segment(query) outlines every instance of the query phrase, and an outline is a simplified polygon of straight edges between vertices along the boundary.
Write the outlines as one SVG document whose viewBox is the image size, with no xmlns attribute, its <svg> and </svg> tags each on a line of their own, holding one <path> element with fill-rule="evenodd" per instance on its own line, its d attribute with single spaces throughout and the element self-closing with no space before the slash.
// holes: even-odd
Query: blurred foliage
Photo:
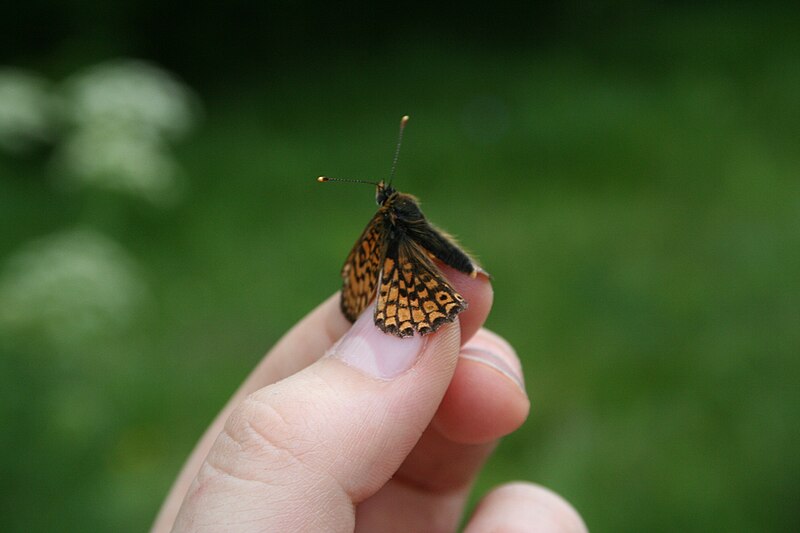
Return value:
<svg viewBox="0 0 800 533">
<path fill-rule="evenodd" d="M 168 154 L 184 175 L 183 195 L 164 207 L 111 187 L 60 188 L 64 165 L 36 110 L 19 119 L 39 148 L 0 156 L 0 257 L 5 287 L 0 308 L 15 300 L 32 276 L 48 272 L 46 265 L 18 266 L 79 227 L 82 255 L 112 257 L 108 265 L 149 295 L 124 308 L 129 319 L 77 346 L 17 327 L 0 331 L 1 513 L 8 531 L 139 531 L 148 527 L 177 470 L 206 425 L 254 364 L 288 327 L 338 287 L 340 262 L 375 209 L 370 189 L 316 185 L 317 174 L 379 179 L 388 173 L 398 116 L 411 114 L 396 182 L 399 189 L 419 195 L 429 218 L 458 235 L 494 275 L 496 305 L 487 325 L 510 339 L 524 361 L 533 408 L 529 422 L 504 442 L 477 485 L 476 495 L 509 478 L 529 478 L 557 490 L 579 508 L 592 531 L 788 531 L 798 529 L 800 422 L 800 149 L 800 18 L 793 4 L 728 5 L 615 2 L 533 8 L 519 16 L 490 17 L 483 35 L 476 19 L 458 15 L 449 29 L 437 30 L 441 9 L 417 24 L 403 17 L 346 35 L 333 33 L 228 34 L 224 25 L 240 15 L 241 1 L 216 19 L 201 6 L 169 5 L 158 24 L 148 17 L 151 2 L 137 1 L 113 16 L 105 9 L 84 39 L 64 39 L 92 3 L 82 4 L 62 27 L 48 18 L 54 50 L 31 46 L 6 62 L 43 72 L 28 79 L 25 94 L 33 100 L 77 68 L 122 52 L 158 61 L 191 82 L 205 103 L 205 123 Z M 273 27 L 302 8 L 281 2 L 274 17 L 242 19 L 246 29 L 263 19 Z M 118 304 L 94 290 L 88 309 L 114 313 Z M 63 288 L 84 286 L 85 270 L 75 269 Z M 40 0 L 22 9 L 22 20 L 36 12 Z M 322 28 L 326 9 L 306 27 Z M 139 34 L 130 20 L 151 20 Z M 138 152 L 132 160 L 151 165 L 151 157 Z M 362 44 L 377 33 L 382 35 L 373 48 Z M 40 261 L 63 264 L 51 252 Z M 175 24 L 173 36 L 155 30 Z"/>
</svg>

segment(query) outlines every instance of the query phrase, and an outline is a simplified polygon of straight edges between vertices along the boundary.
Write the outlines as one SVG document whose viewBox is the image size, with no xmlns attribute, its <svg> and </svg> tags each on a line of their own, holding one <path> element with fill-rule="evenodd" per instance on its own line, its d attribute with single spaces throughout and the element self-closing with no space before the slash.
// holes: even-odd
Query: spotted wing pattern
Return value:
<svg viewBox="0 0 800 533">
<path fill-rule="evenodd" d="M 385 332 L 402 337 L 412 336 L 416 330 L 422 335 L 435 331 L 445 323 L 453 321 L 456 315 L 467 308 L 467 301 L 453 289 L 422 247 L 408 237 L 402 237 L 388 244 L 380 275 L 380 280 L 374 319 L 376 326 Z"/>
<path fill-rule="evenodd" d="M 342 269 L 341 274 L 343 281 L 340 303 L 342 311 L 347 319 L 354 322 L 375 296 L 380 272 L 381 261 L 385 253 L 387 242 L 387 230 L 382 213 L 379 211 L 367 226 L 348 256 Z"/>
</svg>

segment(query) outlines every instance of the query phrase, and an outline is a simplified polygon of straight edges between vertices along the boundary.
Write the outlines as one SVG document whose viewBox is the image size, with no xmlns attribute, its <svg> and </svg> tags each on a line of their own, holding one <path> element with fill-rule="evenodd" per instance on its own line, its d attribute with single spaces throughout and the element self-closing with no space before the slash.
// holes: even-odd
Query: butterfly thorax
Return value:
<svg viewBox="0 0 800 533">
<path fill-rule="evenodd" d="M 422 224 L 426 224 L 424 215 L 419 207 L 418 201 L 414 196 L 402 193 L 392 190 L 391 195 L 387 197 L 381 205 L 379 211 L 392 234 L 402 233 L 411 228 Z"/>
</svg>

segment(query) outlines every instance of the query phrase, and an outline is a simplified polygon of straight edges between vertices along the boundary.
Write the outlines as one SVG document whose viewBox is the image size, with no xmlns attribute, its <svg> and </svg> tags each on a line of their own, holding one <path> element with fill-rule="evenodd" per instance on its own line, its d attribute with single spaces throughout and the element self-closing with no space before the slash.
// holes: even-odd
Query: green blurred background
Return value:
<svg viewBox="0 0 800 533">
<path fill-rule="evenodd" d="M 32 0 L 12 6 L 0 20 L 0 64 L 8 66 L 0 77 L 0 510 L 5 531 L 141 531 L 148 528 L 173 478 L 203 429 L 261 356 L 295 321 L 338 288 L 340 263 L 375 208 L 371 188 L 316 184 L 318 174 L 379 180 L 388 173 L 399 116 L 411 115 L 395 185 L 422 198 L 427 216 L 460 237 L 494 275 L 495 307 L 487 325 L 513 342 L 524 362 L 533 412 L 524 427 L 505 440 L 479 480 L 476 495 L 505 480 L 525 477 L 556 489 L 577 507 L 592 531 L 796 531 L 800 526 L 800 387 L 800 13 L 796 3 L 593 2 L 453 5 L 296 2 L 206 4 L 186 1 L 109 3 Z"/>
</svg>

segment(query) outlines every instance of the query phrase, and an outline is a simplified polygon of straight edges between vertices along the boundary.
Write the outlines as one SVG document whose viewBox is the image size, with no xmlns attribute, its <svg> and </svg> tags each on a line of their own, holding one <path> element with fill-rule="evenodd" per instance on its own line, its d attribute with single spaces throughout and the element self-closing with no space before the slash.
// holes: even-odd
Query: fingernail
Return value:
<svg viewBox="0 0 800 533">
<path fill-rule="evenodd" d="M 504 356 L 479 346 L 468 345 L 463 347 L 460 353 L 460 357 L 483 364 L 497 371 L 510 380 L 525 393 L 524 381 L 520 369 Z"/>
<path fill-rule="evenodd" d="M 409 369 L 415 364 L 424 346 L 425 340 L 419 335 L 402 338 L 382 332 L 373 322 L 373 307 L 368 307 L 350 329 L 330 350 L 329 356 L 336 358 L 348 365 L 361 371 L 369 376 L 387 380 L 395 378 Z"/>
</svg>

